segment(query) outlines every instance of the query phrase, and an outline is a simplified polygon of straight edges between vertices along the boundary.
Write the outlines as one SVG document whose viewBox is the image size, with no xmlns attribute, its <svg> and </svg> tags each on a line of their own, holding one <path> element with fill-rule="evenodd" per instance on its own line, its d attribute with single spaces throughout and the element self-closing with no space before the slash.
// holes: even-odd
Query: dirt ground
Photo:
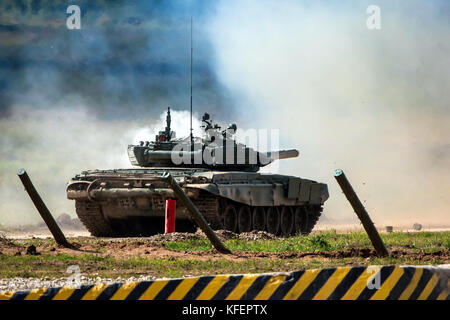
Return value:
<svg viewBox="0 0 450 320">
<path fill-rule="evenodd" d="M 100 257 L 127 258 L 141 256 L 149 259 L 156 258 L 185 259 L 193 259 L 204 261 L 211 259 L 225 259 L 231 261 L 243 261 L 250 258 L 255 259 L 336 259 L 356 257 L 363 258 L 373 258 L 377 256 L 375 251 L 367 248 L 351 248 L 344 250 L 309 252 L 258 252 L 236 251 L 231 254 L 222 254 L 213 249 L 206 251 L 177 251 L 166 249 L 164 244 L 169 242 L 202 239 L 206 238 L 201 232 L 193 233 L 180 233 L 176 232 L 171 234 L 161 234 L 144 238 L 96 238 L 88 236 L 80 236 L 69 238 L 74 248 L 65 248 L 48 241 L 40 241 L 41 244 L 35 247 L 35 251 L 40 254 L 50 255 L 67 254 L 73 256 L 88 254 L 93 254 Z M 426 262 L 439 259 L 444 263 L 450 263 L 450 251 L 446 250 L 430 252 L 409 250 L 406 246 L 390 247 L 390 257 L 395 258 L 404 258 Z M 0 241 L 0 253 L 7 255 L 23 255 L 27 253 L 29 239 L 37 239 L 37 237 L 14 238 L 14 241 Z M 217 234 L 222 241 L 233 239 L 248 240 L 268 240 L 277 239 L 277 237 L 266 232 L 256 231 L 238 234 L 223 230 L 218 230 Z"/>
</svg>

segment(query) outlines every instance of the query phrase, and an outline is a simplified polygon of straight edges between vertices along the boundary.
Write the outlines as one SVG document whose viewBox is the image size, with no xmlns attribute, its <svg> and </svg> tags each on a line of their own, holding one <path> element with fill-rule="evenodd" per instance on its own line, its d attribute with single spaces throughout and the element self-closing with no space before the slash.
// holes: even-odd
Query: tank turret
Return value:
<svg viewBox="0 0 450 320">
<path fill-rule="evenodd" d="M 265 153 L 256 151 L 252 148 L 240 143 L 236 142 L 234 136 L 237 130 L 236 124 L 231 124 L 224 131 L 217 123 L 213 123 L 208 113 L 205 113 L 202 118 L 204 133 L 204 137 L 188 137 L 179 139 L 175 139 L 175 134 L 171 129 L 171 123 L 170 108 L 168 108 L 166 119 L 166 127 L 164 131 L 160 131 L 153 142 L 142 142 L 138 145 L 128 145 L 128 155 L 131 163 L 136 166 L 145 167 L 172 167 L 195 168 L 203 168 L 212 170 L 257 172 L 259 168 L 267 165 L 278 159 L 283 159 L 297 157 L 299 153 L 296 149 L 285 150 Z"/>
</svg>

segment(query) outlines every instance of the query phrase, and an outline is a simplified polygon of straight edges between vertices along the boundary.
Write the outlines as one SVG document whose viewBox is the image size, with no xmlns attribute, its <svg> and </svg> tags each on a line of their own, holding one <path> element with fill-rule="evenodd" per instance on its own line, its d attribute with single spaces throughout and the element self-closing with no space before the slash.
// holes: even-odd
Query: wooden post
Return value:
<svg viewBox="0 0 450 320">
<path fill-rule="evenodd" d="M 19 169 L 17 173 L 25 188 L 27 192 L 44 221 L 52 234 L 57 244 L 61 245 L 65 247 L 72 247 L 67 240 L 48 209 L 38 193 L 34 187 L 29 177 L 24 169 Z"/>
<path fill-rule="evenodd" d="M 167 172 L 161 175 L 165 182 L 169 184 L 177 196 L 183 203 L 186 207 L 190 213 L 193 219 L 206 235 L 214 247 L 221 253 L 230 254 L 231 252 L 228 248 L 227 249 L 208 224 L 201 213 L 199 212 L 197 208 L 171 175 Z"/>
<path fill-rule="evenodd" d="M 360 220 L 372 243 L 376 251 L 379 256 L 388 256 L 389 253 L 384 244 L 381 238 L 363 205 L 356 194 L 350 183 L 341 169 L 335 170 L 334 176 L 341 188 L 354 210 Z"/>
</svg>

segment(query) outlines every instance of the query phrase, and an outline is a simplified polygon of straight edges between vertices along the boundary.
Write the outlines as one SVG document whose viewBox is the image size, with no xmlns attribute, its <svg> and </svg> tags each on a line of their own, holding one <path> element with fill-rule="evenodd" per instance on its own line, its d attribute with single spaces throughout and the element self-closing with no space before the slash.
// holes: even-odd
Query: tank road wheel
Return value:
<svg viewBox="0 0 450 320">
<path fill-rule="evenodd" d="M 295 234 L 308 234 L 308 215 L 305 209 L 305 207 L 301 206 L 296 208 L 294 216 L 295 226 Z"/>
<path fill-rule="evenodd" d="M 267 211 L 267 231 L 275 235 L 278 235 L 280 230 L 280 213 L 277 207 L 269 207 Z"/>
<path fill-rule="evenodd" d="M 307 218 L 308 216 L 307 225 L 305 229 L 306 234 L 309 234 L 313 229 L 315 225 L 319 219 L 323 209 L 321 206 L 310 206 L 306 208 Z"/>
<path fill-rule="evenodd" d="M 225 208 L 223 216 L 224 216 L 224 229 L 229 231 L 236 232 L 237 232 L 238 223 L 237 212 L 235 206 L 231 204 L 230 204 L 225 207 Z"/>
<path fill-rule="evenodd" d="M 255 207 L 253 211 L 253 229 L 256 230 L 261 231 L 265 231 L 266 229 L 266 212 L 264 207 Z"/>
<path fill-rule="evenodd" d="M 239 233 L 251 231 L 252 227 L 252 216 L 251 211 L 249 207 L 245 205 L 244 205 L 239 209 L 238 216 L 238 227 Z"/>
<path fill-rule="evenodd" d="M 284 206 L 281 210 L 281 232 L 283 236 L 287 237 L 291 236 L 294 232 L 294 214 L 292 209 L 293 208 Z"/>
</svg>

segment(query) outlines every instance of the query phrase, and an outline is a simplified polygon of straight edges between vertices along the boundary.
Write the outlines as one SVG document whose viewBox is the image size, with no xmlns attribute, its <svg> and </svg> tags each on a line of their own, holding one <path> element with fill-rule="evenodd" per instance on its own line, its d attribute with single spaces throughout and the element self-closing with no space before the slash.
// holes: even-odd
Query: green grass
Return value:
<svg viewBox="0 0 450 320">
<path fill-rule="evenodd" d="M 344 250 L 352 248 L 373 248 L 367 234 L 360 232 L 339 234 L 334 231 L 326 231 L 311 235 L 305 236 L 297 236 L 285 239 L 269 240 L 259 240 L 251 241 L 235 239 L 226 241 L 225 244 L 231 251 L 272 252 L 291 252 L 300 251 L 305 252 L 325 251 Z M 387 247 L 402 247 L 416 251 L 424 250 L 426 252 L 430 252 L 450 249 L 450 232 L 419 232 L 415 233 L 401 232 L 380 235 Z M 211 249 L 211 243 L 206 239 L 196 239 L 183 242 L 169 242 L 164 245 L 167 249 L 178 251 L 205 251 Z"/>
<path fill-rule="evenodd" d="M 166 277 L 170 278 L 210 274 L 245 273 L 279 272 L 306 269 L 344 266 L 361 264 L 366 265 L 405 264 L 421 264 L 421 262 L 408 259 L 378 258 L 365 259 L 361 258 L 345 258 L 332 260 L 314 259 L 247 259 L 243 261 L 231 261 L 224 259 L 209 259 L 205 260 L 191 259 L 158 258 L 154 259 L 139 257 L 120 259 L 90 255 L 72 256 L 64 254 L 52 256 L 0 256 L 0 278 L 23 277 L 67 277 L 67 267 L 74 264 L 79 266 L 83 275 L 88 276 L 117 277 L 119 276 L 126 277 L 142 275 L 152 275 L 156 277 Z M 437 259 L 430 264 L 439 264 L 442 262 Z"/>
</svg>

